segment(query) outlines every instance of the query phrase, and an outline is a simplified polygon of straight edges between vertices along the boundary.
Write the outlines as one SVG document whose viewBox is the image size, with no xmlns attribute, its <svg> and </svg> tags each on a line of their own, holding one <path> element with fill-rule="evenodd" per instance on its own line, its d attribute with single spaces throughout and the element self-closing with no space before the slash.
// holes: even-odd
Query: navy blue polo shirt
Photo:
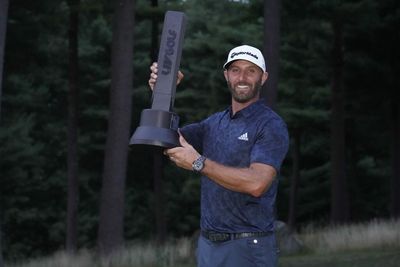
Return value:
<svg viewBox="0 0 400 267">
<path fill-rule="evenodd" d="M 201 122 L 188 125 L 180 129 L 182 134 L 188 142 L 207 158 L 224 165 L 234 167 L 249 167 L 251 163 L 264 163 L 273 167 L 279 172 L 281 164 L 288 150 L 288 134 L 286 125 L 282 119 L 265 104 L 265 100 L 260 100 L 232 115 L 231 106 L 224 111 L 216 113 Z M 205 176 L 201 176 L 201 229 L 211 231 L 234 233 L 245 232 L 273 231 L 274 213 L 277 190 L 277 180 L 275 180 L 267 192 L 260 197 L 254 197 L 248 194 L 237 192 L 224 188 Z"/>
</svg>

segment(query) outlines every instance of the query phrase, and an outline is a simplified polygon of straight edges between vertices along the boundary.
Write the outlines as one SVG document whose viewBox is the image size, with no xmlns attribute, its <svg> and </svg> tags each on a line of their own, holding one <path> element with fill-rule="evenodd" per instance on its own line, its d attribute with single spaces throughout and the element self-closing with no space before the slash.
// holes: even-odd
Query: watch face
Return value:
<svg viewBox="0 0 400 267">
<path fill-rule="evenodd" d="M 204 165 L 205 157 L 201 156 L 201 157 L 194 161 L 192 165 L 193 169 L 193 170 L 197 171 L 201 171 L 203 169 Z"/>
<path fill-rule="evenodd" d="M 203 163 L 200 161 L 196 161 L 195 163 L 194 161 L 193 168 L 197 171 L 198 171 L 202 169 Z"/>
</svg>

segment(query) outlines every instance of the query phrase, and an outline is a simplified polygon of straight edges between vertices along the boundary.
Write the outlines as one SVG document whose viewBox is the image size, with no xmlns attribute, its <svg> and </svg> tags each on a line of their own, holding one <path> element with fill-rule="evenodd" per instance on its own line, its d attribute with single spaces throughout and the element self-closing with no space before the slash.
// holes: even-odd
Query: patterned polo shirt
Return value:
<svg viewBox="0 0 400 267">
<path fill-rule="evenodd" d="M 198 123 L 191 124 L 181 128 L 181 133 L 190 144 L 207 158 L 224 165 L 234 167 L 249 167 L 251 163 L 262 163 L 272 166 L 279 172 L 283 160 L 288 150 L 288 134 L 286 125 L 282 119 L 265 104 L 265 100 L 261 99 L 233 115 L 231 107 L 221 112 L 216 113 Z M 254 197 L 248 194 L 235 192 L 219 185 L 205 176 L 201 176 L 201 229 L 203 230 L 233 233 L 246 232 L 273 231 L 273 225 L 275 218 L 275 202 L 277 191 L 277 179 L 261 197 Z"/>
</svg>

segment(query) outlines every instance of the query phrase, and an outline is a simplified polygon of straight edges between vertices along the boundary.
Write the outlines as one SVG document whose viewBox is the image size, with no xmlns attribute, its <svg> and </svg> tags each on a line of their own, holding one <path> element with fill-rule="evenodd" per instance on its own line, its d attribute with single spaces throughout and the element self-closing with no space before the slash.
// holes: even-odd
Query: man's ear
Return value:
<svg viewBox="0 0 400 267">
<path fill-rule="evenodd" d="M 264 72 L 262 76 L 262 78 L 261 85 L 262 85 L 267 81 L 268 77 L 268 72 Z"/>
<path fill-rule="evenodd" d="M 224 71 L 224 76 L 226 80 L 227 82 L 228 80 L 228 74 L 226 68 Z"/>
</svg>

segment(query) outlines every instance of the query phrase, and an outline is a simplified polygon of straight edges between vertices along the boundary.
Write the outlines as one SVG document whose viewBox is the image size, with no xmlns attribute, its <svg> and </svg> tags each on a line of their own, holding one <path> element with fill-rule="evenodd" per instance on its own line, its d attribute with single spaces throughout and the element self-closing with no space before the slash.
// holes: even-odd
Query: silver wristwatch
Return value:
<svg viewBox="0 0 400 267">
<path fill-rule="evenodd" d="M 206 157 L 202 156 L 199 157 L 199 158 L 195 160 L 192 164 L 192 167 L 194 171 L 199 172 L 204 168 L 204 163 L 206 159 Z"/>
</svg>

